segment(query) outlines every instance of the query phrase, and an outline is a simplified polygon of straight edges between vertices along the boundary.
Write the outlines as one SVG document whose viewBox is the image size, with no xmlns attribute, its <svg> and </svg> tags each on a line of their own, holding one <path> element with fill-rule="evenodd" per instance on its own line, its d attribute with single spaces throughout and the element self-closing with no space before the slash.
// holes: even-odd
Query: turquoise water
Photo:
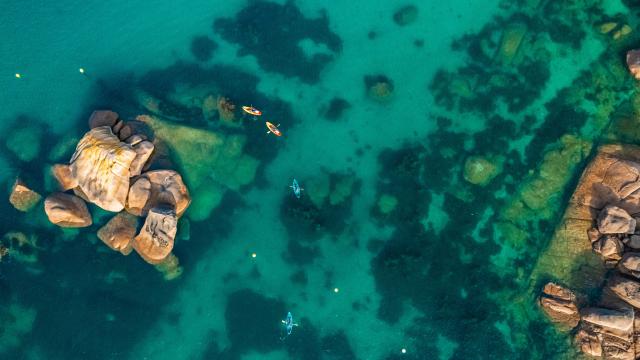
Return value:
<svg viewBox="0 0 640 360">
<path fill-rule="evenodd" d="M 618 38 L 599 32 L 602 23 L 638 25 L 638 8 L 620 1 L 508 1 L 486 0 L 405 2 L 356 0 L 337 5 L 314 0 L 280 1 L 83 1 L 65 0 L 53 2 L 7 0 L 0 5 L 0 129 L 5 135 L 0 147 L 1 181 L 7 196 L 17 176 L 45 197 L 53 188 L 47 166 L 68 161 L 93 109 L 112 109 L 125 120 L 150 113 L 162 124 L 154 128 L 160 160 L 154 168 L 174 168 L 183 174 L 194 202 L 179 222 L 175 251 L 183 272 L 171 281 L 134 253 L 126 257 L 107 248 L 94 234 L 113 215 L 91 205 L 92 227 L 65 231 L 48 223 L 41 203 L 25 214 L 1 202 L 0 234 L 23 232 L 29 244 L 12 248 L 0 263 L 0 359 L 544 359 L 573 357 L 568 334 L 561 334 L 541 316 L 534 302 L 539 280 L 555 274 L 537 266 L 592 146 L 617 135 L 607 128 L 610 114 L 635 94 L 635 86 L 624 71 L 623 52 L 639 42 L 635 31 Z M 265 120 L 281 124 L 282 138 L 267 135 L 262 123 L 246 116 L 231 125 L 202 109 L 208 95 L 262 108 Z M 195 140 L 188 134 L 245 138 L 242 157 L 212 161 L 210 156 L 183 146 Z M 562 149 L 554 174 L 539 186 L 540 167 L 551 162 L 545 154 Z M 228 175 L 227 167 L 249 158 L 256 163 L 256 173 Z M 299 325 L 286 337 L 281 322 L 290 310 Z M 288 187 L 295 177 L 305 189 L 298 200 Z M 587 149 L 583 157 L 570 157 L 577 142 Z M 193 162 L 203 164 L 205 170 L 193 170 Z"/>
</svg>

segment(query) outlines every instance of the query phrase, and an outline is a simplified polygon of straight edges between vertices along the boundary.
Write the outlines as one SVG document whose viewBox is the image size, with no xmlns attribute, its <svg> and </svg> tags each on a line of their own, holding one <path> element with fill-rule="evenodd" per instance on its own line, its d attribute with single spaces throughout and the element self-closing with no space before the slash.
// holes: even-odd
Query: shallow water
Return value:
<svg viewBox="0 0 640 360">
<path fill-rule="evenodd" d="M 0 233 L 23 232 L 29 240 L 28 246 L 13 249 L 0 263 L 0 357 L 10 359 L 532 359 L 569 358 L 575 355 L 566 334 L 559 333 L 540 313 L 534 301 L 541 280 L 555 277 L 553 270 L 539 265 L 565 203 L 592 149 L 598 144 L 622 137 L 609 127 L 609 119 L 635 95 L 635 86 L 625 71 L 623 53 L 639 42 L 635 31 L 620 38 L 600 33 L 598 26 L 607 21 L 637 25 L 639 8 L 629 9 L 623 1 L 470 0 L 460 1 L 352 1 L 336 6 L 313 0 L 263 2 L 193 0 L 179 6 L 170 1 L 5 1 L 0 6 L 0 128 L 5 135 L 0 145 L 1 181 L 8 195 L 17 175 L 44 197 L 55 188 L 47 171 L 52 163 L 67 163 L 93 109 L 112 109 L 124 119 L 150 113 L 175 130 L 156 130 L 156 151 L 165 155 L 153 168 L 169 167 L 182 172 L 194 203 L 180 220 L 174 249 L 183 273 L 171 281 L 134 253 L 126 257 L 109 249 L 94 235 L 113 215 L 92 205 L 93 226 L 77 230 L 63 230 L 48 223 L 41 203 L 25 214 L 5 202 L 0 205 Z M 206 96 L 219 96 L 264 110 L 263 120 L 281 124 L 282 138 L 267 134 L 262 122 L 236 112 L 237 121 L 230 126 L 202 109 Z M 181 144 L 203 141 L 185 136 L 193 127 L 221 137 L 239 136 L 247 140 L 240 157 L 215 159 Z M 290 310 L 299 325 L 286 337 L 281 322 Z M 227 169 L 249 157 L 257 164 L 256 172 Z M 288 186 L 295 177 L 305 189 L 297 200 Z M 404 20 L 394 20 L 394 14 L 405 7 Z M 368 88 L 382 81 L 378 94 Z"/>
</svg>

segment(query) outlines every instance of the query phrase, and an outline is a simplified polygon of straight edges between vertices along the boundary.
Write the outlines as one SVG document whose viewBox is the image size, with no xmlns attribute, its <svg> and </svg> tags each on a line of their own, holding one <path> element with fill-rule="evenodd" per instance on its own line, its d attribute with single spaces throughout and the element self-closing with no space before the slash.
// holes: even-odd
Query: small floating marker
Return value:
<svg viewBox="0 0 640 360">
<path fill-rule="evenodd" d="M 406 354 L 407 350 L 404 348 L 402 348 L 401 351 L 402 354 Z"/>
<path fill-rule="evenodd" d="M 333 289 L 334 293 L 338 293 L 340 291 L 339 288 L 336 287 Z"/>
<path fill-rule="evenodd" d="M 251 254 L 252 259 L 253 258 L 256 258 L 257 256 L 257 255 L 255 252 Z"/>
<path fill-rule="evenodd" d="M 85 73 L 85 69 L 81 67 L 80 69 L 79 67 L 79 71 L 82 75 L 83 74 Z"/>
<path fill-rule="evenodd" d="M 16 73 L 15 76 L 16 78 L 20 79 L 22 75 L 20 73 Z"/>
</svg>

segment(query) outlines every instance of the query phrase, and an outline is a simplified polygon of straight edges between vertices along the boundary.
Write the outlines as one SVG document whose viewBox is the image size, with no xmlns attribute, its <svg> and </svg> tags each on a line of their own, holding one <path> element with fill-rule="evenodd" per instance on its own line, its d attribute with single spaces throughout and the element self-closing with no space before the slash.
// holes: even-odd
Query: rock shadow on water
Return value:
<svg viewBox="0 0 640 360">
<path fill-rule="evenodd" d="M 304 16 L 291 0 L 281 5 L 274 2 L 260 1 L 254 1 L 236 14 L 235 18 L 222 18 L 215 21 L 213 27 L 215 31 L 228 41 L 236 43 L 240 45 L 239 55 L 255 55 L 262 70 L 276 72 L 288 77 L 296 77 L 307 83 L 315 83 L 319 80 L 321 71 L 326 67 L 341 50 L 342 42 L 338 35 L 331 31 L 326 13 L 322 13 L 319 18 L 311 19 Z M 310 50 L 304 48 L 305 41 L 318 49 Z"/>
</svg>

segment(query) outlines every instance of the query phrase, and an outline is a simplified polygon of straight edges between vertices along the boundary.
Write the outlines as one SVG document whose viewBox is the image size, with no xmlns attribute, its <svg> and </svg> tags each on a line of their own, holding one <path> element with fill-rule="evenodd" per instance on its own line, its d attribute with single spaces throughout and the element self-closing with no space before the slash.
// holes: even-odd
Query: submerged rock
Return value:
<svg viewBox="0 0 640 360">
<path fill-rule="evenodd" d="M 382 194 L 379 199 L 377 203 L 378 209 L 379 212 L 383 214 L 388 214 L 395 210 L 396 207 L 398 203 L 398 199 L 394 196 L 386 194 Z"/>
<path fill-rule="evenodd" d="M 517 54 L 525 36 L 528 30 L 527 25 L 520 23 L 514 23 L 516 24 L 511 24 L 504 29 L 502 36 L 501 43 L 498 49 L 495 57 L 497 62 L 504 64 L 509 64 L 513 62 Z"/>
<path fill-rule="evenodd" d="M 155 265 L 155 268 L 160 272 L 161 272 L 165 280 L 169 281 L 180 277 L 184 269 L 179 265 L 179 260 L 174 254 L 170 254 L 168 257 L 158 264 Z"/>
<path fill-rule="evenodd" d="M 194 220 L 205 220 L 214 208 L 218 206 L 224 194 L 227 189 L 236 190 L 243 186 L 250 184 L 254 179 L 259 163 L 257 159 L 243 153 L 246 137 L 242 135 L 226 135 L 222 133 L 201 129 L 173 124 L 155 117 L 145 116 L 139 116 L 139 120 L 147 124 L 153 129 L 155 136 L 168 146 L 174 156 L 179 163 L 186 182 L 191 190 L 199 194 L 194 200 L 192 209 L 189 216 Z"/>
<path fill-rule="evenodd" d="M 36 126 L 27 127 L 16 129 L 5 135 L 6 137 L 5 144 L 10 151 L 20 160 L 24 162 L 29 162 L 34 160 L 40 153 L 40 143 L 42 135 L 42 130 Z"/>
<path fill-rule="evenodd" d="M 18 210 L 21 211 L 26 212 L 30 210 L 41 200 L 42 196 L 36 192 L 28 188 L 20 179 L 16 179 L 16 180 L 13 186 L 9 200 L 12 205 Z"/>
<path fill-rule="evenodd" d="M 158 264 L 167 258 L 172 251 L 177 230 L 177 217 L 173 210 L 165 208 L 154 208 L 149 211 L 144 224 L 139 234 L 134 238 L 133 247 L 140 255 L 144 260 L 152 264 Z"/>
<path fill-rule="evenodd" d="M 119 212 L 124 208 L 129 188 L 130 168 L 137 154 L 128 144 L 121 142 L 108 126 L 101 126 L 93 129 L 84 135 L 78 144 L 72 157 L 70 167 L 72 175 L 78 182 L 78 188 L 87 200 L 108 211 Z"/>
<path fill-rule="evenodd" d="M 573 329 L 578 324 L 580 317 L 576 303 L 576 298 L 573 292 L 557 284 L 550 282 L 545 285 L 539 300 L 540 305 L 544 311 L 553 322 L 558 324 L 562 327 Z"/>
<path fill-rule="evenodd" d="M 86 227 L 92 225 L 92 220 L 86 205 L 79 197 L 73 195 L 62 193 L 54 193 L 45 198 L 45 211 L 49 219 L 52 223 L 62 227 Z"/>
<path fill-rule="evenodd" d="M 408 5 L 399 9 L 394 13 L 393 18 L 394 22 L 398 25 L 405 26 L 415 22 L 418 16 L 418 8 L 413 5 Z"/>
<path fill-rule="evenodd" d="M 636 226 L 636 220 L 629 215 L 624 209 L 616 206 L 609 205 L 602 210 L 598 216 L 597 223 L 598 221 L 598 229 L 601 234 L 633 234 Z"/>
<path fill-rule="evenodd" d="M 97 234 L 98 238 L 104 242 L 108 246 L 112 249 L 120 252 L 125 255 L 128 255 L 132 249 L 132 241 L 136 234 L 138 221 L 136 217 L 125 212 L 121 212 L 116 215 L 99 230 Z"/>
<path fill-rule="evenodd" d="M 463 176 L 465 180 L 472 184 L 482 186 L 486 185 L 502 171 L 501 161 L 493 161 L 481 156 L 470 156 L 465 162 Z"/>
<path fill-rule="evenodd" d="M 375 76 L 365 76 L 364 80 L 368 96 L 371 99 L 381 103 L 387 103 L 392 99 L 394 90 L 394 85 L 391 79 L 383 75 L 379 75 Z"/>
</svg>

